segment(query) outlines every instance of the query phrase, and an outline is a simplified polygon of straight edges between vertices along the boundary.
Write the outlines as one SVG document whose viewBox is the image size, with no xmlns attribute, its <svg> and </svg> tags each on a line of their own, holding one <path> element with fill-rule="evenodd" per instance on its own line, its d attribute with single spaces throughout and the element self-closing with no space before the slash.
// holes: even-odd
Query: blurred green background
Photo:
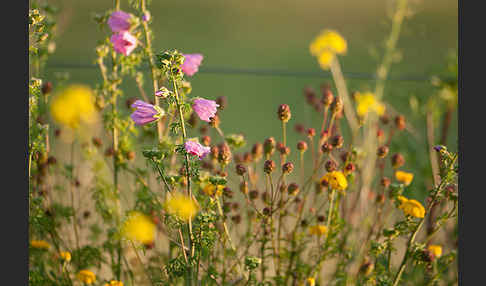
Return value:
<svg viewBox="0 0 486 286">
<path fill-rule="evenodd" d="M 320 130 L 320 118 L 306 102 L 302 91 L 305 86 L 313 86 L 318 92 L 320 84 L 331 81 L 330 77 L 261 75 L 210 73 L 205 70 L 218 68 L 280 70 L 302 72 L 318 72 L 320 67 L 308 51 L 309 42 L 324 28 L 335 29 L 348 40 L 348 53 L 340 59 L 344 73 L 361 73 L 373 75 L 382 58 L 384 42 L 390 30 L 390 18 L 394 1 L 372 0 L 325 1 L 321 0 L 247 0 L 243 1 L 223 0 L 152 0 L 149 7 L 152 15 L 152 25 L 155 37 L 153 45 L 156 51 L 175 48 L 185 53 L 202 53 L 205 57 L 199 73 L 192 77 L 193 95 L 213 99 L 222 95 L 227 96 L 229 105 L 222 113 L 222 128 L 225 133 L 243 133 L 248 140 L 247 150 L 256 141 L 262 141 L 270 135 L 281 141 L 280 121 L 276 117 L 277 106 L 282 103 L 290 104 L 293 116 L 289 124 L 289 146 L 293 147 L 301 137 L 292 130 L 295 123 L 302 123 Z M 458 44 L 458 20 L 457 1 L 447 0 L 435 0 L 419 1 L 410 1 L 410 17 L 405 21 L 398 44 L 400 61 L 392 66 L 390 77 L 417 76 L 425 80 L 405 81 L 392 80 L 386 83 L 384 100 L 405 116 L 415 131 L 412 135 L 403 132 L 394 139 L 391 152 L 401 151 L 407 159 L 404 169 L 431 175 L 427 152 L 424 114 L 414 110 L 411 101 L 423 106 L 429 96 L 437 92 L 428 79 L 433 75 L 450 76 L 447 72 L 447 55 L 456 52 Z M 56 52 L 47 60 L 46 79 L 54 79 L 56 72 L 69 72 L 69 81 L 94 85 L 102 79 L 97 68 L 64 68 L 65 64 L 85 66 L 94 64 L 96 43 L 109 34 L 108 30 L 100 31 L 93 19 L 93 13 L 102 13 L 113 6 L 113 1 L 79 0 L 50 1 L 61 9 L 58 20 L 59 30 Z M 369 79 L 347 79 L 349 90 L 373 90 L 376 82 Z M 448 136 L 451 150 L 457 150 L 457 120 L 454 114 L 452 130 Z M 140 96 L 131 78 L 124 85 L 124 97 Z M 425 180 L 417 175 L 412 187 L 423 190 Z M 122 10 L 133 12 L 126 1 L 122 1 Z M 149 76 L 147 72 L 145 90 L 150 93 Z M 290 159 L 297 159 L 295 148 Z"/>
</svg>

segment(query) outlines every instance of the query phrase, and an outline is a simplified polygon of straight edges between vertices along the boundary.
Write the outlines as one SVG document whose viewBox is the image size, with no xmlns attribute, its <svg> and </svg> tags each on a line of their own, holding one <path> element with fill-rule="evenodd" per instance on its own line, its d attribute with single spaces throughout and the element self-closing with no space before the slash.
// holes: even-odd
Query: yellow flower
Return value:
<svg viewBox="0 0 486 286">
<path fill-rule="evenodd" d="M 105 283 L 104 286 L 122 286 L 124 285 L 123 282 L 115 280 L 111 280 L 109 283 Z"/>
<path fill-rule="evenodd" d="M 333 59 L 336 54 L 342 54 L 346 53 L 347 49 L 347 44 L 345 39 L 340 35 L 336 32 L 331 30 L 324 30 L 310 43 L 310 51 L 312 55 L 317 57 L 320 65 L 322 69 L 328 69 L 330 66 Z"/>
<path fill-rule="evenodd" d="M 59 254 L 61 259 L 67 262 L 70 262 L 71 260 L 71 253 L 67 251 L 61 251 Z"/>
<path fill-rule="evenodd" d="M 315 286 L 315 279 L 312 277 L 310 277 L 306 279 L 307 285 L 308 286 Z"/>
<path fill-rule="evenodd" d="M 133 212 L 129 214 L 122 228 L 122 234 L 128 239 L 134 241 L 138 241 L 144 244 L 152 243 L 155 237 L 156 230 L 156 226 L 149 217 L 139 212 Z"/>
<path fill-rule="evenodd" d="M 428 249 L 434 256 L 438 258 L 442 256 L 442 247 L 439 245 L 430 245 L 429 244 Z"/>
<path fill-rule="evenodd" d="M 384 114 L 385 110 L 385 105 L 382 103 L 377 101 L 373 93 L 369 92 L 365 92 L 367 93 L 360 94 L 360 93 L 356 94 L 355 98 L 357 103 L 357 114 L 362 117 L 366 115 L 369 112 L 374 112 L 380 116 Z"/>
<path fill-rule="evenodd" d="M 189 197 L 179 193 L 177 193 L 167 200 L 166 204 L 166 208 L 169 213 L 177 216 L 183 220 L 187 221 L 193 218 L 197 212 L 199 208 L 197 204 Z"/>
<path fill-rule="evenodd" d="M 89 87 L 81 85 L 71 85 L 53 99 L 50 107 L 51 115 L 56 122 L 69 127 L 73 129 L 77 129 L 81 123 L 93 123 L 95 119 L 96 111 L 94 103 L 94 98 L 91 90 Z"/>
<path fill-rule="evenodd" d="M 419 218 L 424 218 L 425 214 L 425 210 L 421 203 L 413 199 L 408 199 L 402 196 L 400 196 L 397 198 L 401 203 L 399 207 L 401 209 L 402 209 L 405 214 L 408 215 Z"/>
<path fill-rule="evenodd" d="M 89 285 L 94 283 L 96 281 L 96 277 L 94 273 L 92 271 L 84 269 L 84 270 L 79 271 L 77 275 L 77 278 L 82 282 Z"/>
<path fill-rule="evenodd" d="M 216 186 L 210 183 L 203 188 L 203 192 L 208 195 L 211 196 L 221 196 L 223 192 L 224 187 L 226 186 L 222 185 L 218 185 Z"/>
<path fill-rule="evenodd" d="M 30 244 L 33 248 L 44 249 L 48 249 L 50 248 L 50 244 L 47 241 L 43 240 L 31 240 Z"/>
<path fill-rule="evenodd" d="M 316 235 L 321 236 L 327 233 L 327 227 L 324 225 L 314 225 L 316 226 L 311 226 L 309 229 L 309 233 L 312 235 Z"/>
<path fill-rule="evenodd" d="M 412 182 L 414 175 L 411 173 L 400 171 L 396 171 L 395 174 L 396 179 L 400 182 L 404 183 L 407 187 Z"/>
<path fill-rule="evenodd" d="M 321 183 L 323 180 L 328 182 L 329 186 L 333 189 L 343 191 L 347 188 L 348 185 L 347 180 L 343 173 L 340 171 L 334 171 L 327 173 L 321 178 Z"/>
<path fill-rule="evenodd" d="M 322 52 L 327 51 L 331 52 L 335 54 L 342 54 L 346 53 L 347 49 L 347 43 L 345 39 L 341 35 L 335 31 L 331 30 L 323 30 L 312 42 L 310 45 L 310 50 L 311 54 L 315 56 L 319 56 Z"/>
</svg>

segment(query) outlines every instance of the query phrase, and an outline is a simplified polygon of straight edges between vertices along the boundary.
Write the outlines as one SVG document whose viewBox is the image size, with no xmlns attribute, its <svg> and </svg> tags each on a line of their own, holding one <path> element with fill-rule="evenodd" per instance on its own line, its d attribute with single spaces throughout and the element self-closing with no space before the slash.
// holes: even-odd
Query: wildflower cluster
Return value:
<svg viewBox="0 0 486 286">
<path fill-rule="evenodd" d="M 289 141 L 289 125 L 302 119 L 292 112 L 296 106 L 283 103 L 274 106 L 271 118 L 281 126 L 256 142 L 247 142 L 243 132 L 225 133 L 224 116 L 231 99 L 224 96 L 212 99 L 192 95 L 191 77 L 198 77 L 199 68 L 207 59 L 199 53 L 183 53 L 175 49 L 156 51 L 152 45 L 151 15 L 145 0 L 130 1 L 124 12 L 116 0 L 113 9 L 94 17 L 101 29 L 110 28 L 96 48 L 97 62 L 101 82 L 94 87 L 76 84 L 54 88 L 40 79 L 41 74 L 34 74 L 29 83 L 29 283 L 33 285 L 314 285 L 398 285 L 403 281 L 416 285 L 453 282 L 457 280 L 455 244 L 457 207 L 457 155 L 442 144 L 428 149 L 437 166 L 424 197 L 420 196 L 418 180 L 430 177 L 429 173 L 420 172 L 407 152 L 395 142 L 404 140 L 412 123 L 388 104 L 378 92 L 361 91 L 348 94 L 337 56 L 347 53 L 347 40 L 334 30 L 324 30 L 310 43 L 310 51 L 323 69 L 331 69 L 333 82 L 323 84 L 319 93 L 309 86 L 304 89 L 304 100 L 319 120 L 318 125 L 308 122 L 295 124 L 298 142 Z M 41 24 L 50 17 L 49 8 L 34 8 L 29 13 L 32 62 L 42 60 L 36 48 L 43 47 L 42 33 L 52 33 L 53 24 Z M 58 140 L 68 146 L 68 156 L 52 152 L 49 144 Z M 124 94 L 124 81 L 136 82 L 140 94 Z M 145 62 L 150 66 L 149 86 L 145 86 L 141 65 Z"/>
</svg>

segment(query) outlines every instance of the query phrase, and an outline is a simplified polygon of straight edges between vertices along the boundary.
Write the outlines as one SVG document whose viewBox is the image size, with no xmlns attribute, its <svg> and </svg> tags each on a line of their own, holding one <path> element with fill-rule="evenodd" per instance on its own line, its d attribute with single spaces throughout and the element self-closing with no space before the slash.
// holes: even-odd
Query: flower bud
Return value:
<svg viewBox="0 0 486 286">
<path fill-rule="evenodd" d="M 245 181 L 244 181 L 240 183 L 239 189 L 243 194 L 247 194 L 248 192 L 248 183 Z"/>
<path fill-rule="evenodd" d="M 382 177 L 380 183 L 384 188 L 388 188 L 389 184 L 390 186 L 391 181 L 390 179 L 386 177 Z"/>
<path fill-rule="evenodd" d="M 209 154 L 211 158 L 212 159 L 213 159 L 217 160 L 219 152 L 219 150 L 218 146 L 211 146 L 210 149 L 210 154 Z"/>
<path fill-rule="evenodd" d="M 331 145 L 335 148 L 340 148 L 342 147 L 344 142 L 344 138 L 340 135 L 334 135 L 330 140 Z"/>
<path fill-rule="evenodd" d="M 44 95 L 47 94 L 49 94 L 52 90 L 52 83 L 48 81 L 46 82 L 42 85 L 42 86 L 41 90 Z"/>
<path fill-rule="evenodd" d="M 94 146 L 99 147 L 103 146 L 102 145 L 102 140 L 98 137 L 94 137 L 93 139 L 92 137 L 92 142 Z"/>
<path fill-rule="evenodd" d="M 342 112 L 343 108 L 343 102 L 341 98 L 340 97 L 336 97 L 334 101 L 334 102 L 331 107 L 331 111 L 333 114 L 337 114 L 341 112 Z"/>
<path fill-rule="evenodd" d="M 284 122 L 288 122 L 289 121 L 291 117 L 291 113 L 290 108 L 287 104 L 281 104 L 279 107 L 277 112 L 278 116 L 279 119 Z"/>
<path fill-rule="evenodd" d="M 332 104 L 334 100 L 334 96 L 332 93 L 331 89 L 328 87 L 324 88 L 323 89 L 323 94 L 321 99 L 321 103 L 326 107 L 328 107 Z"/>
<path fill-rule="evenodd" d="M 252 199 L 253 200 L 257 198 L 259 194 L 258 190 L 253 190 L 249 192 L 249 196 L 251 200 Z"/>
<path fill-rule="evenodd" d="M 397 169 L 403 165 L 404 165 L 405 161 L 404 157 L 399 153 L 396 153 L 392 156 L 391 160 L 393 168 Z"/>
<path fill-rule="evenodd" d="M 378 196 L 376 198 L 376 203 L 381 204 L 383 204 L 385 201 L 385 196 L 382 194 L 378 194 Z"/>
<path fill-rule="evenodd" d="M 293 163 L 289 162 L 288 162 L 282 165 L 282 173 L 287 174 L 293 173 L 292 172 L 294 168 L 294 167 Z"/>
<path fill-rule="evenodd" d="M 329 172 L 335 171 L 337 168 L 337 163 L 333 160 L 328 160 L 325 164 L 325 169 Z"/>
<path fill-rule="evenodd" d="M 233 222 L 233 223 L 237 224 L 241 223 L 242 217 L 241 219 L 241 215 L 238 214 L 233 216 L 232 215 L 231 219 Z"/>
<path fill-rule="evenodd" d="M 232 190 L 228 187 L 224 187 L 223 190 L 223 196 L 227 198 L 233 198 L 233 194 L 234 194 Z"/>
<path fill-rule="evenodd" d="M 245 166 L 241 165 L 242 164 L 237 164 L 236 167 L 236 172 L 239 176 L 243 176 L 246 172 L 247 171 Z"/>
<path fill-rule="evenodd" d="M 204 146 L 210 146 L 211 140 L 211 138 L 210 137 L 206 135 L 207 136 L 202 136 L 201 141 Z"/>
<path fill-rule="evenodd" d="M 377 152 L 377 156 L 381 158 L 382 158 L 386 157 L 387 153 L 388 155 L 389 149 L 387 146 L 382 146 L 378 148 Z"/>
<path fill-rule="evenodd" d="M 219 127 L 220 123 L 220 120 L 218 115 L 216 113 L 214 116 L 210 118 L 210 122 L 209 125 L 216 128 Z"/>
<path fill-rule="evenodd" d="M 275 170 L 276 166 L 275 162 L 271 160 L 266 160 L 264 164 L 264 168 L 263 169 L 265 173 L 269 174 L 273 172 Z"/>
<path fill-rule="evenodd" d="M 220 164 L 227 165 L 231 160 L 231 152 L 229 147 L 226 143 L 219 145 L 218 161 Z"/>
<path fill-rule="evenodd" d="M 190 127 L 191 126 L 192 128 L 196 127 L 198 122 L 196 113 L 194 111 L 193 114 L 192 112 L 188 121 L 187 121 Z"/>
<path fill-rule="evenodd" d="M 280 142 L 278 143 L 277 144 L 277 149 L 280 153 L 282 155 L 289 155 L 290 153 L 290 148 L 286 146 L 282 145 L 284 144 Z"/>
<path fill-rule="evenodd" d="M 324 142 L 321 147 L 321 151 L 325 154 L 327 154 L 332 151 L 333 148 L 332 145 L 327 142 Z"/>
<path fill-rule="evenodd" d="M 305 132 L 305 126 L 303 124 L 297 123 L 294 127 L 296 132 L 303 135 Z"/>
<path fill-rule="evenodd" d="M 320 222 L 324 222 L 325 221 L 325 217 L 323 215 L 319 215 L 318 217 L 317 215 L 317 220 Z"/>
<path fill-rule="evenodd" d="M 306 101 L 309 105 L 313 106 L 317 104 L 317 98 L 315 92 L 312 88 L 308 87 L 304 88 L 304 95 L 306 99 Z"/>
<path fill-rule="evenodd" d="M 136 153 L 133 151 L 128 151 L 126 154 L 126 158 L 131 161 L 131 160 L 135 159 Z"/>
<path fill-rule="evenodd" d="M 252 148 L 251 153 L 253 157 L 253 158 L 256 162 L 260 160 L 262 156 L 264 149 L 262 145 L 262 144 L 257 142 L 257 143 L 254 144 Z"/>
<path fill-rule="evenodd" d="M 243 156 L 243 162 L 246 163 L 251 163 L 253 159 L 253 157 L 251 153 L 247 152 L 245 152 Z"/>
<path fill-rule="evenodd" d="M 307 129 L 307 136 L 310 138 L 314 137 L 316 134 L 316 132 L 314 128 L 311 128 Z"/>
<path fill-rule="evenodd" d="M 263 211 L 262 211 L 264 215 L 268 215 L 266 216 L 270 215 L 270 209 L 267 207 L 263 208 Z"/>
<path fill-rule="evenodd" d="M 299 141 L 297 144 L 297 150 L 298 150 L 303 153 L 304 152 L 306 151 L 308 147 L 306 142 L 304 141 Z"/>
<path fill-rule="evenodd" d="M 220 96 L 216 99 L 216 103 L 219 105 L 219 109 L 222 110 L 227 106 L 227 97 L 225 96 Z"/>
<path fill-rule="evenodd" d="M 289 195 L 297 195 L 299 192 L 299 188 L 298 184 L 294 183 L 290 183 L 287 188 Z"/>
<path fill-rule="evenodd" d="M 405 121 L 405 117 L 401 115 L 398 115 L 395 119 L 395 124 L 398 130 L 402 130 L 405 129 L 406 125 Z"/>
<path fill-rule="evenodd" d="M 356 168 L 354 164 L 353 163 L 350 163 L 346 164 L 346 165 L 344 169 L 344 172 L 346 175 L 354 172 Z"/>
<path fill-rule="evenodd" d="M 274 138 L 272 137 L 268 137 L 264 142 L 264 151 L 265 155 L 270 156 L 274 153 L 276 145 L 276 142 Z"/>
<path fill-rule="evenodd" d="M 377 137 L 379 140 L 383 139 L 385 134 L 383 129 L 378 129 L 377 132 Z"/>
<path fill-rule="evenodd" d="M 384 115 L 380 116 L 380 118 L 379 118 L 382 124 L 385 125 L 389 123 L 390 119 L 388 115 L 386 114 L 382 114 Z"/>
</svg>

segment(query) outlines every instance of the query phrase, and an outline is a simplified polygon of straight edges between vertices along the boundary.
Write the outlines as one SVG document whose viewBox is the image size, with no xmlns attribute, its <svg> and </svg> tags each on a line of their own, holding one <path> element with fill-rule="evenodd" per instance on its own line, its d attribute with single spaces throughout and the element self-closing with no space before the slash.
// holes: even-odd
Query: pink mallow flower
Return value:
<svg viewBox="0 0 486 286">
<path fill-rule="evenodd" d="M 128 13 L 121 11 L 116 11 L 111 14 L 109 19 L 108 20 L 108 24 L 110 27 L 113 33 L 116 33 L 128 31 L 130 28 L 130 23 L 129 21 L 132 16 Z"/>
<path fill-rule="evenodd" d="M 203 159 L 206 155 L 210 153 L 210 147 L 208 147 L 204 146 L 199 143 L 194 141 L 189 140 L 185 142 L 185 148 L 186 152 L 192 155 L 198 156 L 200 160 Z"/>
<path fill-rule="evenodd" d="M 145 102 L 140 100 L 136 100 L 131 106 L 131 107 L 136 109 L 130 116 L 133 121 L 134 121 L 136 125 L 144 125 L 151 122 L 155 121 L 161 118 L 165 113 L 161 108 Z"/>
<path fill-rule="evenodd" d="M 203 59 L 203 55 L 199 54 L 183 54 L 183 55 L 185 59 L 181 67 L 183 73 L 189 76 L 193 76 L 198 70 L 198 68 L 200 65 Z"/>
<path fill-rule="evenodd" d="M 119 33 L 116 33 L 112 35 L 110 39 L 112 44 L 113 44 L 115 51 L 124 55 L 127 56 L 136 48 L 137 44 L 137 39 L 132 35 L 128 32 L 123 32 Z"/>
<path fill-rule="evenodd" d="M 219 107 L 219 105 L 214 101 L 201 98 L 196 98 L 192 106 L 194 111 L 195 111 L 201 120 L 208 122 L 210 122 L 210 118 L 214 117 L 217 111 L 217 107 Z"/>
</svg>

